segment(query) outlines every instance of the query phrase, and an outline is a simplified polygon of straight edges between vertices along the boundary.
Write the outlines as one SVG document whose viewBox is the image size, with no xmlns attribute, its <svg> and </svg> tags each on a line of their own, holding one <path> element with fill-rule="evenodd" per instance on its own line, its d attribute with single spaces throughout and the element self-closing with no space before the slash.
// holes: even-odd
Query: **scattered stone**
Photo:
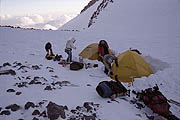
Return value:
<svg viewBox="0 0 180 120">
<path fill-rule="evenodd" d="M 40 115 L 39 109 L 38 111 L 37 109 L 33 111 L 35 112 L 32 113 L 32 115 Z"/>
<path fill-rule="evenodd" d="M 52 76 L 50 77 L 56 78 L 60 78 L 56 75 Z"/>
<path fill-rule="evenodd" d="M 31 67 L 33 68 L 31 69 L 35 70 L 39 70 L 41 68 L 37 65 L 35 65 Z"/>
<path fill-rule="evenodd" d="M 23 69 L 23 71 L 25 67 L 26 68 L 31 69 L 27 66 L 23 65 L 21 66 L 16 70 L 20 70 Z"/>
<path fill-rule="evenodd" d="M 87 84 L 87 86 L 91 86 L 91 84 Z"/>
<path fill-rule="evenodd" d="M 88 113 L 91 109 L 92 111 L 92 107 L 88 104 L 91 104 L 88 102 L 85 102 L 83 105 L 87 110 Z"/>
<path fill-rule="evenodd" d="M 20 109 L 21 107 L 20 106 L 16 104 L 14 104 L 7 106 L 6 109 L 11 109 L 11 111 L 16 111 Z"/>
<path fill-rule="evenodd" d="M 24 107 L 26 110 L 30 108 L 30 107 L 34 108 L 35 106 L 36 105 L 32 102 L 27 102 Z"/>
<path fill-rule="evenodd" d="M 136 114 L 136 116 L 142 117 L 142 115 L 140 114 Z"/>
<path fill-rule="evenodd" d="M 73 112 L 71 113 L 76 114 L 77 110 L 72 109 L 70 112 Z"/>
<path fill-rule="evenodd" d="M 55 69 L 51 67 L 46 67 L 46 69 L 53 69 L 51 70 Z"/>
<path fill-rule="evenodd" d="M 137 105 L 136 108 L 140 109 L 146 107 L 142 104 L 137 102 L 136 105 Z"/>
<path fill-rule="evenodd" d="M 31 120 L 39 120 L 39 119 L 35 117 Z"/>
<path fill-rule="evenodd" d="M 29 75 L 28 77 L 27 75 L 26 80 L 30 80 L 31 79 Z"/>
<path fill-rule="evenodd" d="M 42 101 L 38 103 L 39 105 L 40 106 L 45 103 Z"/>
<path fill-rule="evenodd" d="M 83 108 L 79 106 L 76 107 L 77 110 L 81 110 Z"/>
<path fill-rule="evenodd" d="M 0 75 L 6 75 L 11 74 L 12 75 L 16 75 L 16 72 L 14 70 L 10 69 L 8 70 L 6 70 L 0 71 Z"/>
<path fill-rule="evenodd" d="M 8 89 L 7 92 L 15 92 L 15 90 L 13 89 Z"/>
<path fill-rule="evenodd" d="M 62 81 L 61 84 L 61 86 L 67 86 L 71 84 L 69 81 Z"/>
<path fill-rule="evenodd" d="M 17 83 L 14 85 L 20 88 L 23 87 L 27 87 L 26 83 L 27 85 L 27 82 L 19 82 L 21 83 Z"/>
<path fill-rule="evenodd" d="M 47 117 L 46 112 L 47 111 L 43 111 L 40 115 L 40 116 L 45 117 Z"/>
<path fill-rule="evenodd" d="M 18 95 L 22 94 L 22 92 L 16 92 L 16 95 Z"/>
<path fill-rule="evenodd" d="M 40 81 L 36 80 L 31 80 L 29 83 L 29 85 L 36 84 L 42 84 Z"/>
<path fill-rule="evenodd" d="M 55 72 L 53 70 L 49 70 L 49 72 Z"/>
<path fill-rule="evenodd" d="M 3 110 L 0 114 L 1 115 L 10 115 L 11 114 L 9 110 Z"/>
<path fill-rule="evenodd" d="M 11 109 L 11 111 L 16 111 L 20 109 L 20 106 L 16 104 L 11 104 L 13 105 L 10 105 L 4 108 L 9 109 Z"/>
<path fill-rule="evenodd" d="M 12 64 L 17 64 L 13 67 L 21 66 L 22 64 L 17 62 L 17 61 Z"/>
<path fill-rule="evenodd" d="M 52 90 L 51 86 L 46 86 L 44 90 Z"/>
<path fill-rule="evenodd" d="M 82 120 L 96 120 L 95 116 L 91 115 L 93 116 L 89 115 L 91 116 L 84 115 L 83 117 L 84 119 Z"/>
<path fill-rule="evenodd" d="M 3 67 L 7 66 L 11 66 L 11 64 L 7 62 L 8 63 L 4 63 L 3 66 Z"/>
<path fill-rule="evenodd" d="M 65 119 L 66 118 L 65 111 L 63 110 L 65 110 L 63 106 L 58 105 L 52 102 L 49 102 L 48 107 L 47 105 L 47 110 L 48 118 L 50 118 L 50 120 L 54 120 L 58 118 L 60 115 L 61 117 L 61 118 Z"/>
</svg>

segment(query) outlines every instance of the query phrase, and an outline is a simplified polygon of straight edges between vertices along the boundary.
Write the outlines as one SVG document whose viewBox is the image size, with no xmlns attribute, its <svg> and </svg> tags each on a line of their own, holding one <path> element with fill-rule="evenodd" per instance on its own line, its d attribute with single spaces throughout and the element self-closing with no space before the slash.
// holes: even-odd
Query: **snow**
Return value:
<svg viewBox="0 0 180 120">
<path fill-rule="evenodd" d="M 65 59 L 67 56 L 64 51 L 66 42 L 71 36 L 77 39 L 75 45 L 77 49 L 73 51 L 73 59 L 78 61 L 78 54 L 88 45 L 92 43 L 97 43 L 102 39 L 106 39 L 111 49 L 113 49 L 117 54 L 126 51 L 131 47 L 141 51 L 144 58 L 150 65 L 155 73 L 148 77 L 136 78 L 132 86 L 128 87 L 127 83 L 123 83 L 128 89 L 135 90 L 141 90 L 152 87 L 156 84 L 159 86 L 161 92 L 169 99 L 180 101 L 180 57 L 179 53 L 180 49 L 180 4 L 179 0 L 133 0 L 118 0 L 108 5 L 100 14 L 93 25 L 87 30 L 88 18 L 101 2 L 99 1 L 85 12 L 74 19 L 62 27 L 62 29 L 79 30 L 81 32 L 75 31 L 60 31 L 61 29 L 56 31 L 48 30 L 28 30 L 0 27 L 0 66 L 4 63 L 8 62 L 13 66 L 0 67 L 1 70 L 12 69 L 16 71 L 16 76 L 6 75 L 0 75 L 0 107 L 3 108 L 0 112 L 5 109 L 6 106 L 16 103 L 22 107 L 18 112 L 11 112 L 10 116 L 0 115 L 0 120 L 9 120 L 22 118 L 26 120 L 31 120 L 34 116 L 31 115 L 34 109 L 26 110 L 23 108 L 26 102 L 31 101 L 37 104 L 43 100 L 47 100 L 40 110 L 43 111 L 47 109 L 45 108 L 49 101 L 55 102 L 56 104 L 69 106 L 67 108 L 74 109 L 77 105 L 81 106 L 85 102 L 91 102 L 100 104 L 100 107 L 97 111 L 98 118 L 104 120 L 117 120 L 121 118 L 124 120 L 146 120 L 145 112 L 150 115 L 154 115 L 150 109 L 138 109 L 132 104 L 120 98 L 115 99 L 119 102 L 112 101 L 108 104 L 109 99 L 104 99 L 97 95 L 95 88 L 101 80 L 112 80 L 103 73 L 104 65 L 97 61 L 84 60 L 88 62 L 99 64 L 98 68 L 83 69 L 79 71 L 73 71 L 69 70 L 69 66 L 63 67 L 55 61 L 49 61 L 45 59 L 45 51 L 44 46 L 46 42 L 51 42 L 53 46 L 53 50 L 55 54 L 61 54 Z M 46 85 L 35 84 L 20 88 L 14 85 L 20 82 L 30 82 L 35 76 L 46 78 L 39 80 Z M 45 87 L 56 81 L 69 81 L 70 83 L 66 86 L 55 86 L 56 89 L 51 91 L 44 90 Z M 180 107 L 170 103 L 172 113 L 180 118 Z M 13 88 L 17 92 L 22 92 L 22 94 L 18 96 L 13 93 L 6 92 L 9 88 Z M 18 70 L 19 66 L 14 67 L 16 61 L 28 67 L 23 69 Z M 32 69 L 32 65 L 37 65 L 41 68 L 37 70 Z M 131 100 L 134 96 L 132 96 L 126 99 Z M 25 79 L 30 75 L 30 80 Z M 48 119 L 40 117 L 41 120 Z M 55 74 L 59 78 L 54 78 Z M 97 76 L 96 78 L 89 75 Z M 23 71 L 27 69 L 27 73 Z M 55 72 L 48 72 L 52 70 Z"/>
</svg>

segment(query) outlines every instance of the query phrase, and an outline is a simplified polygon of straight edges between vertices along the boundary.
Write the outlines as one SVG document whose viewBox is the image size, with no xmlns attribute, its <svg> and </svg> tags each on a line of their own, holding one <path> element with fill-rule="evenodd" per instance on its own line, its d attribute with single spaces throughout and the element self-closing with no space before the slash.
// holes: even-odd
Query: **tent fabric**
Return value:
<svg viewBox="0 0 180 120">
<path fill-rule="evenodd" d="M 133 51 L 127 50 L 129 51 L 126 51 L 122 53 L 117 56 L 118 60 L 118 62 L 119 66 L 117 68 L 114 62 L 112 66 L 113 75 L 110 76 L 111 78 L 115 80 L 116 76 L 117 78 L 120 82 L 132 82 L 133 78 L 139 78 L 143 76 L 150 76 L 148 75 L 153 74 L 152 70 L 149 65 L 149 64 L 145 62 L 145 61 L 140 55 Z"/>
<path fill-rule="evenodd" d="M 84 59 L 85 58 L 89 59 L 90 60 L 100 60 L 101 59 L 98 54 L 98 43 L 94 43 L 89 45 L 84 49 L 83 50 L 79 55 L 80 56 Z M 110 54 L 112 54 L 112 51 L 109 49 Z"/>
</svg>

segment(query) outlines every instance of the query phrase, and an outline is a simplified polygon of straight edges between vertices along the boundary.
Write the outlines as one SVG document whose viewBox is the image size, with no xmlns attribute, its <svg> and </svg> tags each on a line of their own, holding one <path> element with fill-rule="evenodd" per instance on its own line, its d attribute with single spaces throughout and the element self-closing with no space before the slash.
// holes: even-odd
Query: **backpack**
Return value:
<svg viewBox="0 0 180 120">
<path fill-rule="evenodd" d="M 70 65 L 70 70 L 75 70 L 76 71 L 82 69 L 84 66 L 84 64 L 79 62 L 72 62 Z"/>
<path fill-rule="evenodd" d="M 112 96 L 114 94 L 122 94 L 127 92 L 127 90 L 120 82 L 112 81 L 104 81 L 100 82 L 96 88 L 97 93 L 102 97 L 104 98 L 108 98 Z"/>
<path fill-rule="evenodd" d="M 170 106 L 167 101 L 166 97 L 160 92 L 158 86 L 154 86 L 156 87 L 146 89 L 140 93 L 140 101 L 141 99 L 144 103 L 146 105 L 155 113 L 159 114 L 160 115 L 164 115 L 169 113 Z"/>
</svg>

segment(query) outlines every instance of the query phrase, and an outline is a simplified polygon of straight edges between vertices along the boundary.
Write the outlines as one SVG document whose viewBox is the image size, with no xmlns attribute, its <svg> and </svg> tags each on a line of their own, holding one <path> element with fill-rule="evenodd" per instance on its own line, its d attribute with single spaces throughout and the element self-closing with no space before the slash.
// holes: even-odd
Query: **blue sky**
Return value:
<svg viewBox="0 0 180 120">
<path fill-rule="evenodd" d="M 59 27 L 74 17 L 78 14 L 79 14 L 82 9 L 83 9 L 85 5 L 87 5 L 90 0 L 0 0 L 0 15 L 1 19 L 0 24 L 3 25 L 10 25 L 24 27 L 31 27 L 38 28 L 38 27 L 43 29 L 43 27 L 48 24 L 48 26 L 51 26 L 57 28 Z M 49 25 L 50 23 L 54 23 L 53 25 Z"/>
</svg>

